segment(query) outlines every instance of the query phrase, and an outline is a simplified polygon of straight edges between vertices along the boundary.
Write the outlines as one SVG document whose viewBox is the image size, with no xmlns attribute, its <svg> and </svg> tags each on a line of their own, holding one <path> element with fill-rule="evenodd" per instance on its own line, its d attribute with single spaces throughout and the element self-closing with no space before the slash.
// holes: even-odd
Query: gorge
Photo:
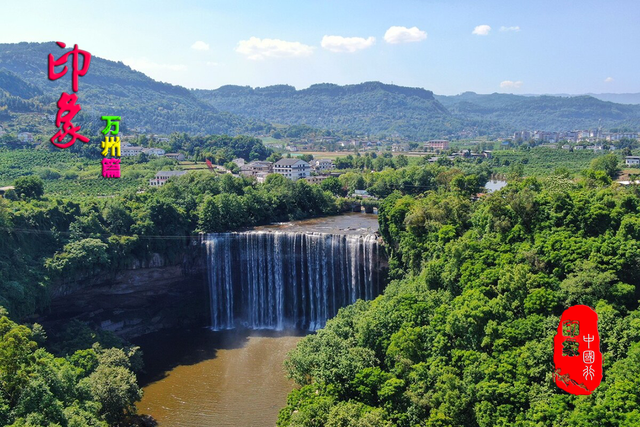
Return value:
<svg viewBox="0 0 640 427">
<path fill-rule="evenodd" d="M 376 215 L 348 214 L 339 216 L 265 226 L 242 232 L 208 234 L 204 239 L 206 272 L 209 293 L 210 323 L 208 328 L 183 328 L 149 334 L 134 341 L 142 347 L 147 372 L 142 382 L 145 394 L 138 406 L 139 412 L 152 415 L 162 425 L 182 426 L 237 425 L 274 425 L 280 408 L 286 404 L 286 396 L 294 384 L 286 379 L 282 364 L 288 352 L 293 349 L 302 336 L 321 327 L 336 314 L 338 309 L 359 299 L 373 299 L 382 291 L 386 266 L 383 248 L 378 244 Z"/>
</svg>

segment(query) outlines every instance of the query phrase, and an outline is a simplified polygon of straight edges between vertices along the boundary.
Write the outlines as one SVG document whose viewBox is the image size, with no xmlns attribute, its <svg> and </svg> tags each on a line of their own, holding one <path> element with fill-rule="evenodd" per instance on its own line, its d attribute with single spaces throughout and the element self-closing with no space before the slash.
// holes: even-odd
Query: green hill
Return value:
<svg viewBox="0 0 640 427">
<path fill-rule="evenodd" d="M 199 90 L 193 91 L 198 98 L 221 110 L 274 123 L 280 123 L 293 125 L 304 124 L 317 128 L 336 130 L 351 130 L 362 134 L 385 135 L 399 135 L 411 138 L 425 138 L 458 133 L 463 127 L 463 123 L 451 115 L 434 97 L 433 92 L 419 88 L 412 88 L 383 84 L 379 82 L 367 82 L 362 84 L 341 86 L 333 84 L 317 84 L 302 90 L 297 90 L 293 87 L 284 85 L 255 88 L 236 86 L 224 86 L 216 90 Z"/>
<path fill-rule="evenodd" d="M 257 132 L 265 128 L 265 124 L 217 110 L 212 106 L 197 99 L 192 92 L 183 87 L 155 81 L 142 73 L 134 70 L 120 62 L 116 62 L 93 56 L 88 73 L 79 79 L 79 102 L 88 121 L 95 122 L 103 115 L 122 115 L 124 129 L 140 127 L 156 133 L 184 132 L 195 134 L 233 134 Z M 42 105 L 41 110 L 52 113 L 57 110 L 55 103 L 63 91 L 70 92 L 71 86 L 70 75 L 51 82 L 47 77 L 47 55 L 52 52 L 58 58 L 63 51 L 54 42 L 39 43 L 0 44 L 0 108 L 10 102 L 17 103 L 16 99 L 29 99 Z M 9 104 L 9 111 L 16 111 Z M 34 104 L 33 109 L 39 108 Z"/>
</svg>

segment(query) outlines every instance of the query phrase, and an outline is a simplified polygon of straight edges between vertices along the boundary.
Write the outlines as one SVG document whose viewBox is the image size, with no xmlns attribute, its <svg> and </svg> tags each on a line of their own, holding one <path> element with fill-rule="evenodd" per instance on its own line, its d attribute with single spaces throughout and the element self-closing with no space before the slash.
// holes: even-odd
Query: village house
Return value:
<svg viewBox="0 0 640 427">
<path fill-rule="evenodd" d="M 625 159 L 625 164 L 628 166 L 636 166 L 640 165 L 640 156 L 626 156 Z"/>
<path fill-rule="evenodd" d="M 153 137 L 152 137 L 155 141 L 160 142 L 168 143 L 170 141 L 169 138 L 166 137 L 162 137 L 158 135 L 153 135 Z"/>
<path fill-rule="evenodd" d="M 143 148 L 142 152 L 149 156 L 154 156 L 159 157 L 164 155 L 165 154 L 165 150 L 158 148 Z"/>
<path fill-rule="evenodd" d="M 154 178 L 150 179 L 149 184 L 151 186 L 161 186 L 168 182 L 166 181 L 172 177 L 185 175 L 188 171 L 159 171 Z"/>
<path fill-rule="evenodd" d="M 328 175 L 315 175 L 313 176 L 312 176 L 305 178 L 309 183 L 314 184 L 319 184 L 326 179 L 331 177 Z"/>
<path fill-rule="evenodd" d="M 399 143 L 394 143 L 393 145 L 392 143 L 391 150 L 393 152 L 401 152 L 408 151 L 409 149 L 409 145 L 407 144 L 402 143 L 398 144 Z"/>
<path fill-rule="evenodd" d="M 254 161 L 247 163 L 240 166 L 240 174 L 246 176 L 257 176 L 257 174 L 262 173 L 269 174 L 272 170 L 272 163 L 267 161 Z"/>
<path fill-rule="evenodd" d="M 165 157 L 179 161 L 184 161 L 185 159 L 185 158 L 184 154 L 180 153 L 167 153 L 166 152 Z"/>
<path fill-rule="evenodd" d="M 309 163 L 299 159 L 295 158 L 284 158 L 276 162 L 273 166 L 273 172 L 282 175 L 291 180 L 295 181 L 302 178 L 306 178 L 310 176 L 310 167 Z"/>
<path fill-rule="evenodd" d="M 241 167 L 245 165 L 246 161 L 242 158 L 236 158 L 232 160 L 232 163 L 236 164 L 239 167 Z"/>
</svg>

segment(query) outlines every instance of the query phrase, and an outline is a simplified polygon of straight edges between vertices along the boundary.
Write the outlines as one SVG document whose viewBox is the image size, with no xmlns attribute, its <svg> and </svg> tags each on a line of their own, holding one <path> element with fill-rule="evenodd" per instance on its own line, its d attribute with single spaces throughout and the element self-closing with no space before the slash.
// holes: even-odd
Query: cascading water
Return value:
<svg viewBox="0 0 640 427">
<path fill-rule="evenodd" d="M 239 233 L 213 233 L 208 235 L 206 240 L 208 260 L 211 307 L 211 327 L 216 330 L 233 328 L 239 326 L 255 329 L 283 329 L 287 327 L 313 330 L 323 327 L 328 319 L 334 316 L 340 307 L 353 303 L 358 299 L 371 299 L 379 294 L 381 283 L 379 275 L 379 248 L 376 235 L 353 235 L 333 234 L 252 231 Z"/>
</svg>

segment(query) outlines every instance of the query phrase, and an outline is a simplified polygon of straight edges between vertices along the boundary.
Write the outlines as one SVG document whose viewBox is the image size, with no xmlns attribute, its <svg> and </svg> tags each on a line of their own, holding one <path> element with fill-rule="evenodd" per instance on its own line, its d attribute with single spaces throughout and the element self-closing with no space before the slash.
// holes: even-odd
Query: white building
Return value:
<svg viewBox="0 0 640 427">
<path fill-rule="evenodd" d="M 323 171 L 330 170 L 335 168 L 335 166 L 332 160 L 330 159 L 316 159 L 311 161 L 311 167 L 316 171 Z"/>
<path fill-rule="evenodd" d="M 142 153 L 143 151 L 143 147 L 128 145 L 121 147 L 121 156 L 124 157 L 129 157 L 136 156 Z"/>
<path fill-rule="evenodd" d="M 284 158 L 276 162 L 273 166 L 273 172 L 282 175 L 291 180 L 295 181 L 302 178 L 306 178 L 310 176 L 310 167 L 309 163 L 299 159 L 295 158 Z"/>
<path fill-rule="evenodd" d="M 159 157 L 164 155 L 165 154 L 165 150 L 158 148 L 145 148 L 141 151 L 150 156 L 155 156 Z"/>
<path fill-rule="evenodd" d="M 177 176 L 181 176 L 187 173 L 187 171 L 159 171 L 154 178 L 150 179 L 149 184 L 151 186 L 161 186 L 165 184 L 169 178 Z"/>
<path fill-rule="evenodd" d="M 625 159 L 625 164 L 628 166 L 636 166 L 640 165 L 640 156 L 626 156 Z"/>
</svg>

